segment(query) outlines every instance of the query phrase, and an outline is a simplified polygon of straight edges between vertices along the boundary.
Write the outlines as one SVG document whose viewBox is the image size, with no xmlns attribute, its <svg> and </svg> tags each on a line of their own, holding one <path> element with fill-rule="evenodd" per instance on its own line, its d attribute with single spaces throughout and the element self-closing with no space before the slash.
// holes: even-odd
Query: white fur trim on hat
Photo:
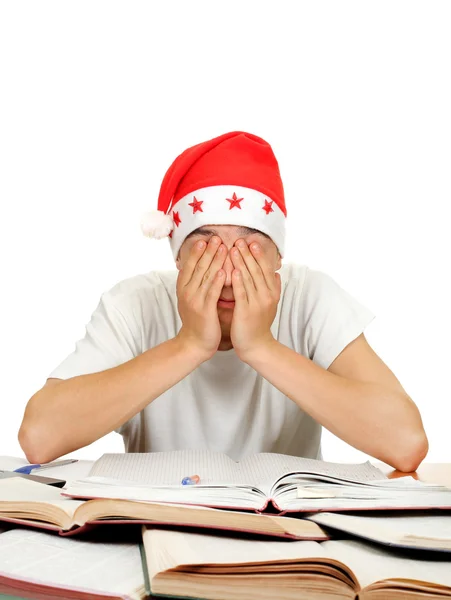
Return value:
<svg viewBox="0 0 451 600">
<path fill-rule="evenodd" d="M 286 217 L 277 204 L 264 194 L 258 191 L 240 186 L 222 185 L 199 189 L 188 194 L 176 202 L 170 212 L 174 225 L 172 236 L 169 241 L 174 258 L 176 260 L 180 248 L 187 235 L 197 228 L 206 225 L 240 225 L 256 229 L 268 235 L 276 245 L 282 257 L 284 256 Z M 196 203 L 200 203 L 199 210 L 196 210 Z"/>
</svg>

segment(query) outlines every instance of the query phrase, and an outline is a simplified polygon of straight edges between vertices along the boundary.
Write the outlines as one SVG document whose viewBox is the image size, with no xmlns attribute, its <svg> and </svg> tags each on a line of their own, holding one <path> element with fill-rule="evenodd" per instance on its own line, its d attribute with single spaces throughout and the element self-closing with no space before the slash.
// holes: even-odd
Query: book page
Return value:
<svg viewBox="0 0 451 600">
<path fill-rule="evenodd" d="M 405 553 L 372 544 L 368 542 L 350 540 L 337 541 L 320 542 L 327 555 L 342 561 L 350 567 L 357 577 L 363 589 L 373 583 L 387 579 L 405 579 L 416 580 L 433 583 L 445 586 L 451 586 L 451 560 L 429 560 L 415 558 L 415 553 L 411 552 L 408 559 Z"/>
<path fill-rule="evenodd" d="M 393 514 L 389 516 L 381 515 L 361 516 L 322 512 L 316 515 L 311 515 L 308 519 L 320 524 L 337 528 L 350 533 L 358 533 L 376 540 L 384 540 L 388 542 L 416 540 L 448 541 L 451 550 L 451 515 L 423 514 L 417 514 L 411 515 L 403 513 Z"/>
<path fill-rule="evenodd" d="M 38 502 L 51 504 L 57 506 L 66 512 L 69 516 L 73 517 L 75 511 L 84 501 L 74 500 L 61 496 L 61 490 L 53 486 L 45 485 L 27 479 L 15 478 L 0 479 L 0 514 L 2 507 L 2 503 Z"/>
<path fill-rule="evenodd" d="M 320 510 L 327 511 L 348 511 L 365 509 L 384 510 L 394 510 L 399 509 L 420 510 L 446 508 L 451 508 L 451 491 L 435 492 L 394 491 L 377 489 L 355 489 L 349 486 L 321 487 L 316 499 L 300 491 L 299 496 L 295 484 L 290 489 L 277 493 L 275 502 L 280 509 L 288 511 L 316 512 Z M 311 493 L 316 488 L 308 488 Z M 323 494 L 326 490 L 329 494 Z"/>
<path fill-rule="evenodd" d="M 248 478 L 249 473 L 243 476 L 240 465 L 224 454 L 205 450 L 188 449 L 180 451 L 141 453 L 104 454 L 92 467 L 89 476 L 96 476 L 112 478 L 123 481 L 129 481 L 146 484 L 153 486 L 179 486 L 183 478 L 194 475 L 198 475 L 200 479 L 200 485 L 250 485 L 252 480 Z"/>
<path fill-rule="evenodd" d="M 310 559 L 314 557 L 325 557 L 326 553 L 318 542 L 312 541 L 262 541 L 251 539 L 176 531 L 143 527 L 143 541 L 148 564 L 149 575 L 151 579 L 159 572 L 174 568 L 180 565 L 204 565 L 243 564 L 262 562 L 272 563 L 285 560 Z"/>
<path fill-rule="evenodd" d="M 58 536 L 42 532 L 22 529 L 13 529 L 0 535 L 0 575 L 37 584 L 43 584 L 72 589 L 82 590 L 86 593 L 118 594 L 132 598 L 144 598 L 144 579 L 138 543 L 122 542 L 107 542 L 93 538 L 89 540 Z"/>
<path fill-rule="evenodd" d="M 324 476 L 330 479 L 339 481 L 363 482 L 386 479 L 386 476 L 369 462 L 353 464 L 327 462 L 314 459 L 269 453 L 261 453 L 247 457 L 240 462 L 242 474 L 246 479 L 251 477 L 267 488 L 272 487 L 275 482 L 283 476 L 291 473 L 310 474 Z"/>
</svg>

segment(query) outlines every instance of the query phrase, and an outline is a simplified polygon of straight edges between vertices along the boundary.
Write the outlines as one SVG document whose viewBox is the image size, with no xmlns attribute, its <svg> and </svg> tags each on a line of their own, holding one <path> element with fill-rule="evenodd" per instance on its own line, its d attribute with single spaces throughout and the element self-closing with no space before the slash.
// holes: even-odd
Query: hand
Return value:
<svg viewBox="0 0 451 600">
<path fill-rule="evenodd" d="M 256 242 L 252 243 L 250 248 L 244 240 L 238 240 L 235 244 L 236 248 L 232 248 L 231 257 L 234 267 L 232 275 L 232 281 L 235 303 L 230 333 L 233 346 L 240 359 L 244 360 L 257 349 L 263 345 L 275 341 L 270 329 L 276 315 L 281 292 L 281 279 L 279 273 L 274 272 L 264 255 L 261 246 L 257 245 L 257 249 L 253 249 Z M 245 244 L 240 248 L 240 242 Z"/>
<path fill-rule="evenodd" d="M 202 241 L 203 247 L 199 248 L 199 241 L 192 248 L 186 263 L 180 271 L 177 280 L 177 287 L 178 309 L 182 322 L 182 326 L 177 336 L 199 351 L 206 361 L 215 354 L 221 340 L 221 329 L 218 316 L 217 303 L 225 281 L 225 273 L 222 267 L 227 255 L 227 249 L 218 236 L 213 236 L 208 243 Z"/>
</svg>

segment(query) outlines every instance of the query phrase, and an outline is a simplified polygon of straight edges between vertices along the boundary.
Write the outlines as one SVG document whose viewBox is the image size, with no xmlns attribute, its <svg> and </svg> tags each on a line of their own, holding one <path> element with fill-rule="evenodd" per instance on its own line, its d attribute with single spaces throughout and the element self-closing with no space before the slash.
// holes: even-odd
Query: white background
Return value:
<svg viewBox="0 0 451 600">
<path fill-rule="evenodd" d="M 168 242 L 145 239 L 138 228 L 142 212 L 154 209 L 161 180 L 173 158 L 187 147 L 230 130 L 247 130 L 269 140 L 276 154 L 284 181 L 288 213 L 286 262 L 296 261 L 327 272 L 377 315 L 366 331 L 369 342 L 395 373 L 420 409 L 430 441 L 429 462 L 451 461 L 449 437 L 450 399 L 450 230 L 449 221 L 451 149 L 451 3 L 444 1 L 244 1 L 213 2 L 59 1 L 3 1 L 0 6 L 0 97 L 1 303 L 0 454 L 22 455 L 16 436 L 27 400 L 43 385 L 48 373 L 72 351 L 103 291 L 124 278 L 153 269 L 174 268 Z M 359 461 L 366 457 L 325 431 L 322 449 L 327 460 Z M 89 458 L 123 450 L 122 438 L 114 433 L 75 454 Z"/>
</svg>

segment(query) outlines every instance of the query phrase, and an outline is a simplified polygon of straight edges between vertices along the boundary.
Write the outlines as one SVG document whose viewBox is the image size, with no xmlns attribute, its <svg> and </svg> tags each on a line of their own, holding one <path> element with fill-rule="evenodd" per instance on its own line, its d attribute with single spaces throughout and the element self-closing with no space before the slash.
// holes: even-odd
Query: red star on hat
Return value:
<svg viewBox="0 0 451 600">
<path fill-rule="evenodd" d="M 235 192 L 234 192 L 231 199 L 226 198 L 228 199 L 226 200 L 230 202 L 230 206 L 229 208 L 230 210 L 235 207 L 242 208 L 239 203 L 244 199 L 242 198 L 238 198 Z"/>
<path fill-rule="evenodd" d="M 269 214 L 269 212 L 274 212 L 272 205 L 273 201 L 269 202 L 265 199 L 265 204 L 262 208 L 264 211 L 265 209 L 266 214 Z"/>
<path fill-rule="evenodd" d="M 203 210 L 201 206 L 203 202 L 204 201 L 198 201 L 194 195 L 194 201 L 188 205 L 193 207 L 193 214 L 194 214 L 198 211 L 203 212 Z"/>
<path fill-rule="evenodd" d="M 173 220 L 176 226 L 178 227 L 180 225 L 181 221 L 180 216 L 179 218 L 179 213 L 174 211 L 173 216 Z"/>
</svg>

